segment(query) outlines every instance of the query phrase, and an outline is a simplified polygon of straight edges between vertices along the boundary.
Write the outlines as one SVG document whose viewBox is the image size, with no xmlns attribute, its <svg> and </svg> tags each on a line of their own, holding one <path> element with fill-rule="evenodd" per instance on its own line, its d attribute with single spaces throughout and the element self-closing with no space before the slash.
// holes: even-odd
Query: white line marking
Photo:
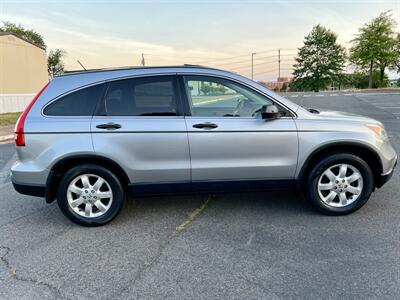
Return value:
<svg viewBox="0 0 400 300">
<path fill-rule="evenodd" d="M 352 96 L 354 94 L 342 94 L 345 96 Z"/>
<path fill-rule="evenodd" d="M 316 97 L 324 97 L 326 95 L 322 94 L 317 94 Z"/>
<path fill-rule="evenodd" d="M 246 244 L 249 245 L 250 245 L 256 234 L 254 233 L 252 233 L 249 238 Z"/>
<path fill-rule="evenodd" d="M 307 95 L 303 95 L 303 97 L 311 97 L 311 95 L 309 94 L 305 94 Z"/>
<path fill-rule="evenodd" d="M 292 99 L 294 97 L 298 97 L 300 95 L 291 95 Z"/>
<path fill-rule="evenodd" d="M 328 96 L 335 97 L 333 96 L 338 96 L 338 94 L 331 94 Z"/>
<path fill-rule="evenodd" d="M 372 102 L 368 102 L 369 104 L 376 105 L 380 105 L 378 106 L 385 105 L 396 105 L 399 103 L 384 103 Z"/>
<path fill-rule="evenodd" d="M 394 95 L 400 95 L 400 93 L 392 92 L 394 93 L 387 93 L 381 92 L 383 93 L 357 93 L 357 95 L 364 96 L 374 96 L 381 95 L 379 96 Z"/>
</svg>

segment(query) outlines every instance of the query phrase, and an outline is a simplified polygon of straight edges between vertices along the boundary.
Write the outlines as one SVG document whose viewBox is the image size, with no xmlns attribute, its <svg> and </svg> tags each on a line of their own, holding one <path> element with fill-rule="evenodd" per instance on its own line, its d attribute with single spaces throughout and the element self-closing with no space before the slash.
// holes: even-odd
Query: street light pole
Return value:
<svg viewBox="0 0 400 300">
<path fill-rule="evenodd" d="M 254 73 L 254 55 L 257 54 L 253 52 L 252 54 L 251 52 L 251 78 L 253 81 Z"/>
<path fill-rule="evenodd" d="M 281 74 L 281 51 L 282 50 L 278 49 L 278 81 L 280 80 Z"/>
</svg>

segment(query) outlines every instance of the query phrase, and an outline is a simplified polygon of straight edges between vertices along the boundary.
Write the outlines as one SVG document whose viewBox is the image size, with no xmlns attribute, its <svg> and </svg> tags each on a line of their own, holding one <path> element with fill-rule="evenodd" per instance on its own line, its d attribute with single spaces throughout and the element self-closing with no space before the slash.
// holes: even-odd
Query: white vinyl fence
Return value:
<svg viewBox="0 0 400 300">
<path fill-rule="evenodd" d="M 0 94 L 0 113 L 19 112 L 23 111 L 33 98 L 36 95 L 32 94 Z"/>
</svg>

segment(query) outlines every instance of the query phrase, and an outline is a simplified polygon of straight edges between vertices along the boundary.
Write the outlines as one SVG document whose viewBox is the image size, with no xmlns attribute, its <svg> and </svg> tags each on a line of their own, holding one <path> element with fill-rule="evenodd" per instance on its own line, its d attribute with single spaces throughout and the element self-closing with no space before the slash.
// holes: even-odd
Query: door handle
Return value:
<svg viewBox="0 0 400 300">
<path fill-rule="evenodd" d="M 213 129 L 218 127 L 218 125 L 213 123 L 207 122 L 203 123 L 195 124 L 191 127 L 202 129 L 205 128 Z"/>
<path fill-rule="evenodd" d="M 112 130 L 121 128 L 121 125 L 119 124 L 114 123 L 110 122 L 112 123 L 101 124 L 97 125 L 96 128 L 103 129 L 107 129 Z"/>
</svg>

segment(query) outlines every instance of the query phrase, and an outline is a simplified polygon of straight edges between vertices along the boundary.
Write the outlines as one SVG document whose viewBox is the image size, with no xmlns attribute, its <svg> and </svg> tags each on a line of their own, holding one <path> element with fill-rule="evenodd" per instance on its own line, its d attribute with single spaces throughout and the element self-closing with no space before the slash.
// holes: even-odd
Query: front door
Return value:
<svg viewBox="0 0 400 300">
<path fill-rule="evenodd" d="M 260 109 L 263 105 L 275 104 L 272 100 L 247 87 L 236 82 L 221 78 L 199 75 L 183 76 L 183 83 L 185 87 L 189 105 L 190 115 L 185 118 L 188 132 L 193 182 L 213 181 L 293 179 L 296 170 L 298 149 L 298 140 L 296 128 L 294 121 L 288 111 L 286 116 L 278 119 L 266 120 L 261 118 Z"/>
<path fill-rule="evenodd" d="M 112 159 L 125 169 L 131 182 L 135 185 L 190 182 L 190 161 L 186 127 L 178 94 L 176 75 L 168 76 L 155 76 L 118 80 L 110 82 L 101 108 L 93 118 L 91 126 L 94 150 L 97 154 Z"/>
</svg>

